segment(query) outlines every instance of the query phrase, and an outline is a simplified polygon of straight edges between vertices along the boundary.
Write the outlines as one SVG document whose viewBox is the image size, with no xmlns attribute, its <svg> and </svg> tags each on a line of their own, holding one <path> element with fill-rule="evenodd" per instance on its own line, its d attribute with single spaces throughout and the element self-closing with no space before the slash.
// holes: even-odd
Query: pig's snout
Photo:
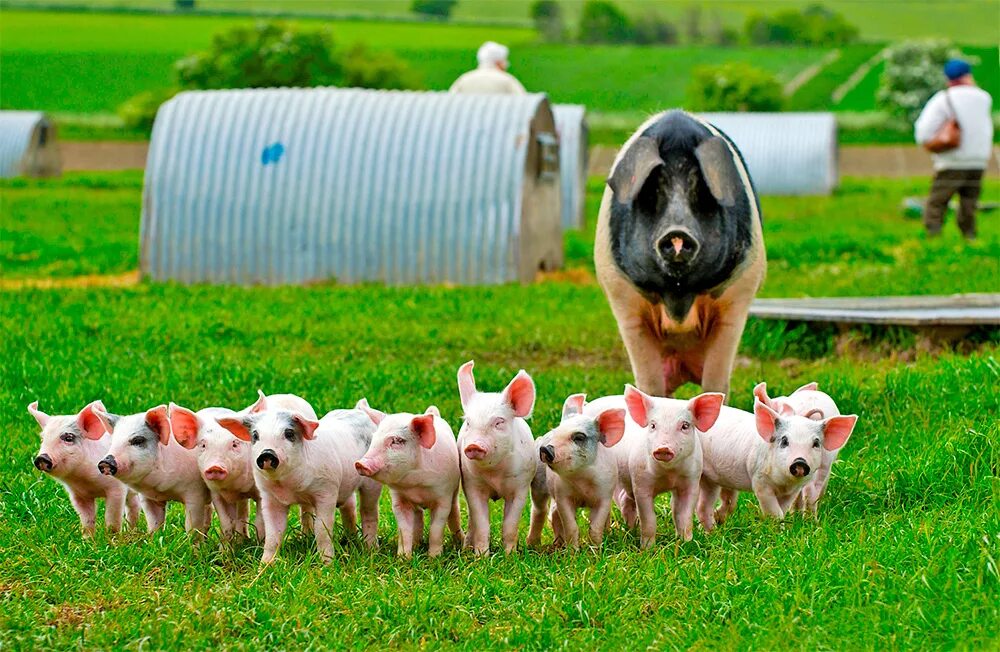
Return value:
<svg viewBox="0 0 1000 652">
<path fill-rule="evenodd" d="M 797 458 L 792 463 L 789 468 L 791 475 L 798 478 L 806 477 L 810 473 L 810 468 L 807 462 L 802 458 Z"/>
<path fill-rule="evenodd" d="M 34 460 L 34 465 L 39 471 L 46 472 L 50 472 L 53 467 L 53 462 L 51 458 L 48 454 L 39 454 Z"/>
<path fill-rule="evenodd" d="M 684 264 L 689 263 L 695 259 L 700 249 L 700 244 L 690 231 L 682 227 L 672 227 L 657 243 L 657 249 L 662 259 L 669 264 Z"/>
<path fill-rule="evenodd" d="M 361 476 L 368 477 L 372 477 L 376 472 L 374 468 L 371 463 L 363 459 L 355 462 L 355 467 L 357 471 Z"/>
<path fill-rule="evenodd" d="M 275 470 L 279 465 L 279 460 L 274 451 L 270 449 L 266 449 L 256 458 L 256 463 L 259 468 L 263 470 Z"/>
<path fill-rule="evenodd" d="M 539 456 L 541 461 L 546 464 L 550 465 L 554 462 L 555 458 L 555 453 L 554 448 L 550 445 L 544 445 L 539 448 Z"/>
<path fill-rule="evenodd" d="M 110 476 L 116 475 L 118 471 L 118 465 L 116 460 L 113 455 L 108 455 L 98 463 L 98 469 L 103 475 Z"/>
<path fill-rule="evenodd" d="M 228 470 L 219 465 L 213 465 L 206 469 L 203 473 L 205 480 L 214 481 L 220 481 L 225 480 L 228 475 Z"/>
<path fill-rule="evenodd" d="M 675 456 L 674 451 L 667 447 L 659 447 L 653 451 L 652 456 L 657 460 L 661 462 L 670 462 Z"/>
<path fill-rule="evenodd" d="M 474 443 L 467 445 L 464 449 L 464 453 L 469 460 L 482 460 L 487 456 L 488 452 L 483 446 Z"/>
</svg>

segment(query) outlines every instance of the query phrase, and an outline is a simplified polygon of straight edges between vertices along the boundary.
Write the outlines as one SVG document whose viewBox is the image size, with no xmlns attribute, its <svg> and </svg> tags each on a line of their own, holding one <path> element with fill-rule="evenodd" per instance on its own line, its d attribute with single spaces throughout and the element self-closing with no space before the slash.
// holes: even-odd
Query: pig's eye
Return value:
<svg viewBox="0 0 1000 652">
<path fill-rule="evenodd" d="M 254 430 L 252 431 L 251 432 L 251 442 L 254 443 L 258 442 L 259 438 L 259 434 L 258 431 Z"/>
<path fill-rule="evenodd" d="M 780 439 L 779 444 L 780 448 L 784 448 L 788 447 L 789 443 L 787 436 L 784 436 Z"/>
<path fill-rule="evenodd" d="M 505 419 L 501 418 L 498 418 L 494 420 L 492 424 L 493 428 L 498 429 L 502 428 L 505 424 L 506 423 Z"/>
<path fill-rule="evenodd" d="M 238 440 L 234 440 L 232 443 L 232 449 L 237 450 L 238 450 L 240 446 L 240 442 Z"/>
<path fill-rule="evenodd" d="M 130 445 L 138 447 L 144 445 L 145 439 L 141 437 L 134 437 L 129 440 Z"/>
<path fill-rule="evenodd" d="M 573 434 L 572 441 L 577 444 L 581 444 L 586 443 L 587 437 L 584 433 L 578 432 Z"/>
<path fill-rule="evenodd" d="M 284 436 L 286 440 L 290 441 L 294 441 L 295 437 L 295 429 L 289 428 L 284 431 Z"/>
<path fill-rule="evenodd" d="M 656 430 L 656 423 L 651 421 L 648 423 L 649 430 Z"/>
<path fill-rule="evenodd" d="M 203 451 L 206 448 L 206 444 L 207 443 L 203 442 L 200 445 L 200 447 Z"/>
<path fill-rule="evenodd" d="M 820 441 L 817 437 L 813 442 L 813 448 L 819 448 L 820 446 Z"/>
<path fill-rule="evenodd" d="M 394 447 L 402 447 L 405 443 L 405 439 L 401 437 L 395 436 L 390 439 L 390 445 Z"/>
<path fill-rule="evenodd" d="M 680 430 L 686 432 L 690 430 L 691 426 L 690 422 L 684 421 L 680 423 Z"/>
<path fill-rule="evenodd" d="M 63 433 L 60 437 L 61 441 L 68 443 L 74 443 L 75 439 L 75 435 L 67 432 L 68 433 Z"/>
</svg>

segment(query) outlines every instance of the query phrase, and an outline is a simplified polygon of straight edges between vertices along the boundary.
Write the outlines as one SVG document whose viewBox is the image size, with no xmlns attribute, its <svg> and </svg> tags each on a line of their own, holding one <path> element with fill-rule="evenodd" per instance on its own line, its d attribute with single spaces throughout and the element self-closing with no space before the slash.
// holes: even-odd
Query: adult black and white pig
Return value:
<svg viewBox="0 0 1000 652">
<path fill-rule="evenodd" d="M 595 245 L 596 271 L 619 327 L 639 390 L 655 396 L 669 396 L 686 381 L 700 383 L 705 391 L 728 393 L 733 363 L 752 299 L 763 282 L 766 264 L 759 205 L 750 176 L 739 151 L 727 136 L 707 122 L 681 111 L 667 111 L 651 118 L 628 140 L 614 162 L 600 208 Z"/>
</svg>

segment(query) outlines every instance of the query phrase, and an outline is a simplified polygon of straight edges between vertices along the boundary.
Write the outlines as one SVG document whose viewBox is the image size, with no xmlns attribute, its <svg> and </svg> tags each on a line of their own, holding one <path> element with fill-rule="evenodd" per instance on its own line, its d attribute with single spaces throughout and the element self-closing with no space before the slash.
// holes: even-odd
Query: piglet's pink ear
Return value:
<svg viewBox="0 0 1000 652">
<path fill-rule="evenodd" d="M 786 416 L 793 416 L 795 412 L 791 405 L 781 398 L 771 400 L 770 406 L 781 415 Z"/>
<path fill-rule="evenodd" d="M 471 399 L 477 392 L 473 373 L 474 361 L 470 360 L 460 367 L 457 374 L 461 405 L 465 408 Z"/>
<path fill-rule="evenodd" d="M 811 382 L 800 387 L 793 392 L 793 394 L 803 391 L 818 391 L 818 382 Z"/>
<path fill-rule="evenodd" d="M 147 425 L 153 432 L 157 433 L 160 445 L 167 445 L 171 436 L 170 425 L 170 421 L 168 417 L 167 406 L 160 405 L 147 411 L 145 415 L 145 421 Z"/>
<path fill-rule="evenodd" d="M 297 413 L 292 415 L 293 420 L 297 422 L 302 431 L 304 439 L 309 440 L 315 439 L 315 432 L 319 426 L 319 421 L 314 421 Z"/>
<path fill-rule="evenodd" d="M 767 393 L 767 389 L 766 382 L 759 382 L 753 389 L 753 396 L 762 403 L 772 408 L 772 402 Z"/>
<path fill-rule="evenodd" d="M 87 405 L 77 414 L 76 422 L 79 429 L 87 439 L 95 440 L 99 440 L 107 433 L 112 431 L 114 422 L 118 419 L 106 413 L 104 405 L 100 400 L 96 400 Z"/>
<path fill-rule="evenodd" d="M 648 423 L 648 412 L 651 406 L 651 402 L 650 397 L 630 384 L 626 384 L 624 394 L 626 405 L 629 415 L 633 421 L 641 427 L 645 428 Z"/>
<path fill-rule="evenodd" d="M 243 419 L 234 417 L 223 417 L 216 420 L 218 424 L 230 432 L 239 439 L 247 442 L 251 442 L 251 434 L 247 424 Z"/>
<path fill-rule="evenodd" d="M 432 448 L 436 440 L 436 433 L 434 423 L 434 416 L 430 414 L 418 416 L 411 419 L 410 426 L 411 430 L 418 438 L 420 445 L 424 448 L 428 449 Z"/>
<path fill-rule="evenodd" d="M 564 420 L 571 416 L 577 415 L 582 413 L 584 408 L 586 395 L 582 393 L 570 395 L 564 402 L 561 419 Z"/>
<path fill-rule="evenodd" d="M 534 383 L 532 379 L 528 373 L 522 369 L 517 374 L 508 385 L 503 392 L 503 396 L 506 402 L 512 406 L 515 416 L 523 418 L 528 418 L 532 412 L 536 397 L 536 391 Z"/>
<path fill-rule="evenodd" d="M 704 393 L 688 401 L 688 409 L 692 413 L 697 431 L 705 432 L 714 426 L 719 416 L 726 395 L 719 393 Z"/>
<path fill-rule="evenodd" d="M 258 399 L 248 410 L 249 413 L 259 413 L 263 412 L 267 410 L 267 400 L 266 396 L 262 390 L 258 388 Z"/>
<path fill-rule="evenodd" d="M 372 421 L 377 426 L 386 417 L 385 413 L 370 407 L 366 399 L 367 398 L 361 398 L 354 407 L 364 412 Z"/>
<path fill-rule="evenodd" d="M 27 406 L 27 410 L 34 419 L 43 430 L 51 417 L 45 413 L 38 410 L 38 401 L 36 400 Z"/>
<path fill-rule="evenodd" d="M 192 449 L 196 446 L 198 432 L 200 427 L 199 418 L 194 412 L 186 408 L 177 405 L 171 402 L 168 408 L 168 415 L 171 433 L 176 441 L 185 448 Z"/>
<path fill-rule="evenodd" d="M 764 441 L 769 443 L 772 441 L 777 425 L 779 416 L 775 411 L 758 400 L 755 400 L 754 411 L 756 422 L 756 428 L 759 435 Z"/>
<path fill-rule="evenodd" d="M 823 446 L 826 450 L 831 451 L 839 450 L 847 441 L 852 433 L 858 418 L 856 415 L 844 415 L 831 417 L 823 422 L 824 438 Z"/>
<path fill-rule="evenodd" d="M 424 414 L 428 414 L 432 416 L 440 418 L 441 415 L 439 410 L 435 405 L 431 405 L 426 409 Z"/>
<path fill-rule="evenodd" d="M 597 417 L 596 421 L 597 427 L 600 433 L 600 440 L 603 445 L 610 448 L 619 442 L 623 436 L 625 429 L 625 410 L 620 408 L 613 408 L 601 412 Z"/>
</svg>

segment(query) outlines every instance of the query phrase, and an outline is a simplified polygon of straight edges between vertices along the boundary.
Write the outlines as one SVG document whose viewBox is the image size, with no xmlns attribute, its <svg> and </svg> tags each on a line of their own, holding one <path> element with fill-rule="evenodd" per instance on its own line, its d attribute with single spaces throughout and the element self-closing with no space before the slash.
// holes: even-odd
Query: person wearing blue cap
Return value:
<svg viewBox="0 0 1000 652">
<path fill-rule="evenodd" d="M 983 175 L 992 154 L 993 127 L 991 114 L 992 100 L 991 95 L 976 85 L 968 62 L 958 59 L 951 59 L 943 66 L 948 87 L 932 96 L 923 109 L 915 124 L 915 138 L 917 143 L 925 146 L 931 152 L 935 172 L 924 213 L 924 224 L 930 237 L 940 233 L 949 200 L 956 192 L 960 199 L 957 223 L 963 235 L 970 241 L 976 238 L 976 213 Z"/>
</svg>

